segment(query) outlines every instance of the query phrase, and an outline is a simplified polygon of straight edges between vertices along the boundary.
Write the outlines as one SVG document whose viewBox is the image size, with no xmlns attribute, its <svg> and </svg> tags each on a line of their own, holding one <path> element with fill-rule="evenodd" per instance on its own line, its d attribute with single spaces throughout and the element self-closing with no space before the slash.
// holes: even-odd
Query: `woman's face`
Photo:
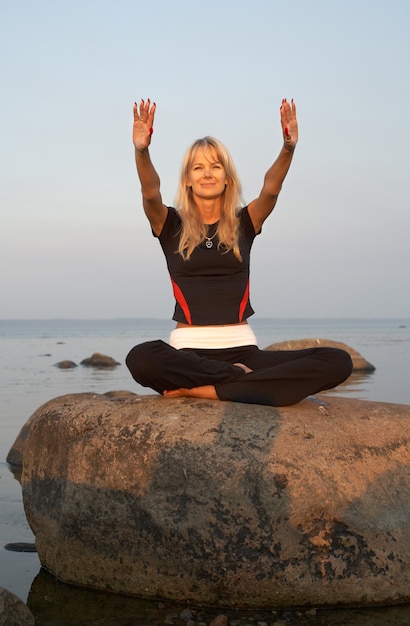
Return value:
<svg viewBox="0 0 410 626">
<path fill-rule="evenodd" d="M 226 172 L 215 151 L 211 148 L 198 147 L 194 153 L 187 179 L 187 186 L 192 187 L 193 195 L 200 198 L 209 199 L 220 197 L 224 191 L 227 183 L 227 179 Z"/>
</svg>

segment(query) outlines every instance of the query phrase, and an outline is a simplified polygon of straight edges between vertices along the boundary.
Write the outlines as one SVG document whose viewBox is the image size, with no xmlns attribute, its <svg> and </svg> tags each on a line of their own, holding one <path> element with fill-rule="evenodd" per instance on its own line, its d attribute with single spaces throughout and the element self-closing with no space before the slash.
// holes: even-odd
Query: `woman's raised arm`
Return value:
<svg viewBox="0 0 410 626">
<path fill-rule="evenodd" d="M 167 207 L 163 204 L 160 189 L 160 179 L 152 163 L 149 151 L 153 130 L 156 104 L 148 101 L 141 100 L 140 105 L 134 104 L 133 142 L 135 150 L 135 160 L 138 174 L 141 184 L 141 190 L 144 210 L 155 234 L 159 235 L 165 222 L 167 214 Z"/>
<path fill-rule="evenodd" d="M 249 204 L 248 210 L 256 232 L 259 232 L 263 223 L 273 210 L 292 161 L 293 155 L 298 139 L 298 127 L 296 115 L 296 106 L 293 100 L 289 103 L 285 98 L 280 106 L 280 114 L 282 130 L 284 142 L 281 150 L 276 160 L 265 174 L 263 186 L 259 196 Z"/>
</svg>

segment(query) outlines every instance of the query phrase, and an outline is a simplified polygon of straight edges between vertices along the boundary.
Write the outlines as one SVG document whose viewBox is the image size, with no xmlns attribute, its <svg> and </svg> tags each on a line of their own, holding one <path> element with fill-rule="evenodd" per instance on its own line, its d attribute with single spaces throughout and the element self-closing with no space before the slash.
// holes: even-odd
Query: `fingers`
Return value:
<svg viewBox="0 0 410 626">
<path fill-rule="evenodd" d="M 134 122 L 140 121 L 138 122 L 148 123 L 152 128 L 156 108 L 156 104 L 154 102 L 151 107 L 151 102 L 149 98 L 145 102 L 144 99 L 141 99 L 140 104 L 134 103 L 133 111 L 134 113 Z"/>
<path fill-rule="evenodd" d="M 286 99 L 282 99 L 282 103 L 280 109 L 281 124 L 284 132 L 286 131 L 286 129 L 288 122 L 288 117 L 287 113 L 289 109 L 289 103 L 287 103 Z"/>
<path fill-rule="evenodd" d="M 156 109 L 156 103 L 154 102 L 150 109 L 148 111 L 148 116 L 147 121 L 150 127 L 150 132 L 152 135 L 152 131 L 154 122 L 155 113 Z"/>
<path fill-rule="evenodd" d="M 296 105 L 293 98 L 290 103 L 285 99 L 283 99 L 280 109 L 280 113 L 282 126 L 284 130 L 290 125 L 297 124 L 296 119 Z"/>
<path fill-rule="evenodd" d="M 288 122 L 296 119 L 296 105 L 292 97 L 290 104 L 285 97 L 281 102 L 280 112 L 282 121 Z"/>
</svg>

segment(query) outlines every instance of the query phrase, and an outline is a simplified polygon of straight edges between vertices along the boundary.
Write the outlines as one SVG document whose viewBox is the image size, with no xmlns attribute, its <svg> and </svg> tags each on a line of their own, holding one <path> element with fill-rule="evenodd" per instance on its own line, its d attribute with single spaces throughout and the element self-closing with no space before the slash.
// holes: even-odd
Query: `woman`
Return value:
<svg viewBox="0 0 410 626">
<path fill-rule="evenodd" d="M 147 342 L 134 347 L 127 356 L 126 363 L 134 379 L 143 386 L 149 387 L 169 398 L 183 396 L 281 406 L 294 404 L 311 394 L 334 387 L 346 379 L 352 371 L 351 358 L 345 351 L 329 348 L 316 348 L 292 351 L 265 351 L 258 348 L 255 336 L 246 319 L 253 314 L 249 296 L 249 257 L 254 238 L 260 233 L 264 222 L 274 208 L 284 180 L 291 164 L 298 136 L 295 102 L 284 99 L 279 109 L 284 143 L 277 158 L 266 174 L 260 195 L 246 206 L 241 208 L 241 186 L 232 160 L 226 148 L 216 139 L 208 137 L 196 141 L 187 152 L 183 163 L 176 203 L 177 210 L 164 204 L 161 197 L 159 177 L 150 159 L 149 148 L 152 137 L 156 105 L 148 100 L 134 106 L 133 139 L 137 171 L 140 180 L 144 210 L 165 255 L 176 301 L 173 319 L 177 322 L 168 344 L 160 340 Z"/>
</svg>

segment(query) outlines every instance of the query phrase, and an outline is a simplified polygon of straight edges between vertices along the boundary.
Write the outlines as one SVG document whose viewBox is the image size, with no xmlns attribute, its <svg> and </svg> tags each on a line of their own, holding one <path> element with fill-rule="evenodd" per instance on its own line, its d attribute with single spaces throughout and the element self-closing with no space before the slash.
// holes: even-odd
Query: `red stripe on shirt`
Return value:
<svg viewBox="0 0 410 626">
<path fill-rule="evenodd" d="M 249 299 L 250 285 L 250 281 L 248 280 L 246 288 L 242 299 L 240 304 L 239 311 L 239 321 L 242 322 L 243 320 L 244 311 L 245 311 Z"/>
<path fill-rule="evenodd" d="M 178 303 L 181 307 L 183 311 L 188 324 L 192 325 L 191 315 L 188 304 L 180 288 L 174 281 L 170 276 L 172 285 L 175 298 Z"/>
</svg>

